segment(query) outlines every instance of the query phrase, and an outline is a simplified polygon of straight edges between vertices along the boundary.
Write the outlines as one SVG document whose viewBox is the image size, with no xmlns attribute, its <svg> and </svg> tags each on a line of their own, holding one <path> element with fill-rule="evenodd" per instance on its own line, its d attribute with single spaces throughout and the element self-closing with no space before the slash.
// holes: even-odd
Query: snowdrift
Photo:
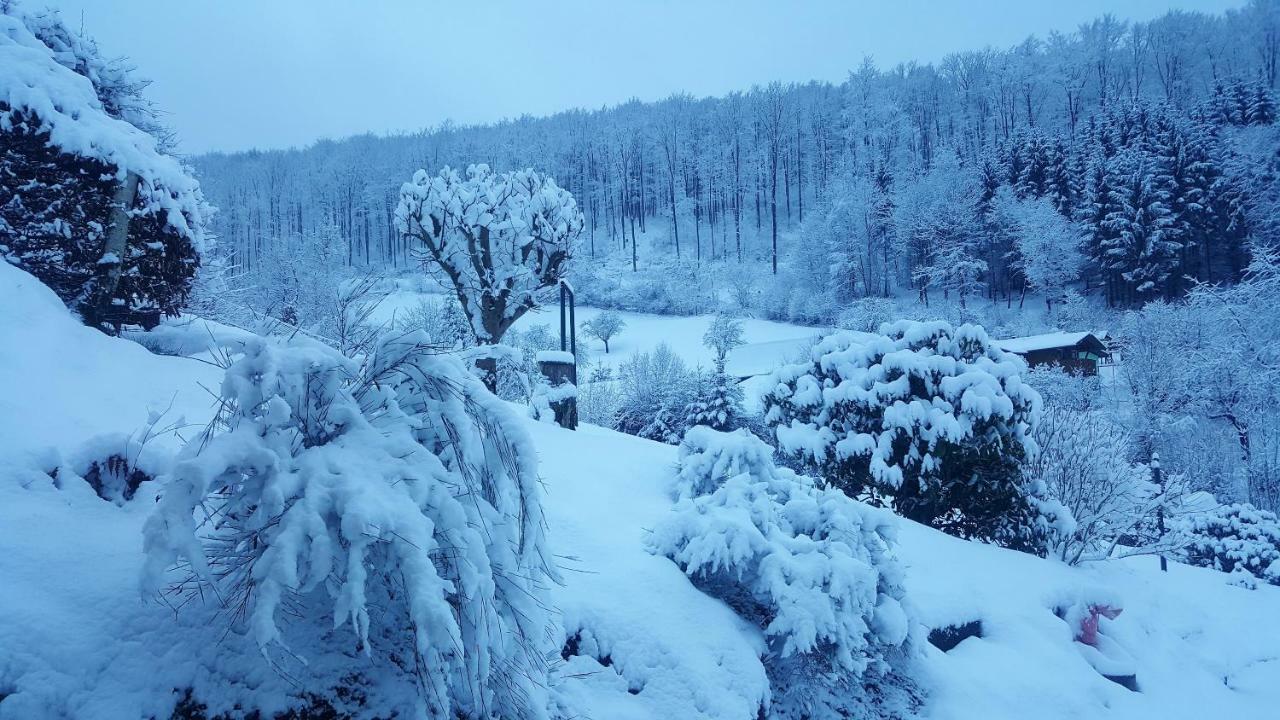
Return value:
<svg viewBox="0 0 1280 720">
<path fill-rule="evenodd" d="M 208 419 L 219 369 L 191 358 L 152 355 L 137 344 L 82 327 L 50 292 L 27 274 L 0 263 L 0 535 L 0 719 L 168 717 L 186 687 L 211 706 L 242 704 L 273 712 L 290 702 L 291 685 L 267 667 L 250 640 L 139 598 L 142 524 L 155 502 L 153 483 L 146 483 L 123 507 L 101 500 L 82 481 L 57 484 L 43 472 L 106 432 L 131 432 L 158 406 L 196 423 Z M 1232 587 L 1225 574 L 1173 564 L 1164 574 L 1153 557 L 1077 568 L 955 538 L 903 521 L 897 553 L 907 568 L 907 591 L 924 630 L 981 621 L 981 636 L 965 639 L 947 652 L 926 645 L 919 669 L 927 717 L 952 719 L 1267 717 L 1280 705 L 1280 589 Z M 563 628 L 560 705 L 579 716 L 603 720 L 701 718 L 751 720 L 767 693 L 760 634 L 723 604 L 698 592 L 672 562 L 645 551 L 645 535 L 673 506 L 669 492 L 677 448 L 587 426 L 574 433 L 531 421 L 526 425 L 540 455 L 550 541 L 565 582 L 553 592 Z M 1137 693 L 1103 677 L 1097 652 L 1073 640 L 1076 628 L 1058 616 L 1083 603 L 1124 608 L 1115 620 L 1102 620 L 1099 631 L 1136 673 Z M 376 664 L 353 652 L 313 663 L 349 662 L 353 670 L 376 674 Z"/>
</svg>

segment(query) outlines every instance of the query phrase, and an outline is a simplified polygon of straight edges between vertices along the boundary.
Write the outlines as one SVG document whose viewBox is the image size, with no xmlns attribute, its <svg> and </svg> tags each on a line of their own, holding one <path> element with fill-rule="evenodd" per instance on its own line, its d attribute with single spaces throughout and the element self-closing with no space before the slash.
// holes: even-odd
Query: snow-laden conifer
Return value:
<svg viewBox="0 0 1280 720">
<path fill-rule="evenodd" d="M 882 499 L 906 517 L 964 537 L 985 538 L 1020 547 L 1033 546 L 1038 488 L 1023 480 L 1021 464 L 1036 448 L 1030 432 L 1042 402 L 1036 391 L 1022 382 L 1023 360 L 998 348 L 981 327 L 965 324 L 956 329 L 944 322 L 901 321 L 882 327 L 883 335 L 867 339 L 851 333 L 835 333 L 814 346 L 810 362 L 785 366 L 774 373 L 772 387 L 763 398 L 767 421 L 774 425 L 781 450 L 848 494 Z"/>
<path fill-rule="evenodd" d="M 704 592 L 722 599 L 742 617 L 762 629 L 768 649 L 764 658 L 772 695 L 767 717 L 794 718 L 862 716 L 874 707 L 878 717 L 905 714 L 914 701 L 914 688 L 906 675 L 913 652 L 910 614 L 901 584 L 903 572 L 893 554 L 894 516 L 853 500 L 837 490 L 817 488 L 810 479 L 773 464 L 771 447 L 743 429 L 730 434 L 695 426 L 682 441 L 675 487 L 678 503 L 670 516 L 655 528 L 649 539 L 651 550 L 674 560 Z"/>
</svg>

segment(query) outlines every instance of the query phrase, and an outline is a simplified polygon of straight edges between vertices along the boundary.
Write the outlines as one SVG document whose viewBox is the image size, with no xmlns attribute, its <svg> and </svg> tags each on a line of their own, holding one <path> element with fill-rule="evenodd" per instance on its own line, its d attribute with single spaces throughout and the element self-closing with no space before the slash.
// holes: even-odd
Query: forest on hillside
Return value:
<svg viewBox="0 0 1280 720">
<path fill-rule="evenodd" d="M 807 322 L 836 323 L 846 300 L 879 296 L 1021 299 L 1028 291 L 1054 302 L 1085 294 L 1122 308 L 1179 296 L 1194 282 L 1236 281 L 1247 266 L 1251 247 L 1274 247 L 1280 239 L 1280 140 L 1275 129 L 1280 12 L 1275 3 L 1258 0 L 1221 16 L 1176 10 L 1149 22 L 1125 22 L 1106 15 L 1068 32 L 1028 38 L 1013 48 L 978 48 L 930 62 L 879 68 L 869 57 L 841 83 L 766 84 L 713 99 L 677 93 L 666 99 L 467 127 L 447 123 L 412 134 L 327 140 L 305 148 L 194 157 L 207 196 L 220 210 L 213 223 L 230 264 L 252 275 L 312 254 L 335 258 L 347 265 L 413 269 L 420 249 L 395 230 L 394 213 L 402 184 L 417 170 L 485 163 L 498 170 L 533 167 L 553 177 L 576 197 L 587 221 L 573 275 L 582 293 L 594 304 L 644 311 L 691 313 L 728 303 L 771 317 Z"/>
</svg>

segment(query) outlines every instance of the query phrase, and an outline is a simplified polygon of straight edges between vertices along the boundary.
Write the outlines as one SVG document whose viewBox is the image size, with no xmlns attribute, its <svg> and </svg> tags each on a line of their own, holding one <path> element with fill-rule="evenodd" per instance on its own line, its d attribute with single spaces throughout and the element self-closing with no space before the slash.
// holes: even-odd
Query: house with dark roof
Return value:
<svg viewBox="0 0 1280 720">
<path fill-rule="evenodd" d="M 1099 364 L 1110 358 L 1110 352 L 1103 340 L 1105 333 L 1086 332 L 1057 332 L 994 341 L 996 345 L 1007 351 L 1020 355 L 1030 367 L 1045 365 L 1058 365 L 1067 370 L 1086 375 L 1097 375 Z"/>
</svg>

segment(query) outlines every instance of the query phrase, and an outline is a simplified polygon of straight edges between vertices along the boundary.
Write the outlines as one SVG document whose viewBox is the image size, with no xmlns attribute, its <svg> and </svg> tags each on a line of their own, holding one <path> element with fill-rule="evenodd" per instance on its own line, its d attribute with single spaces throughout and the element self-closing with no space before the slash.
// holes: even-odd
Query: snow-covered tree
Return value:
<svg viewBox="0 0 1280 720">
<path fill-rule="evenodd" d="M 1078 280 L 1085 260 L 1082 250 L 1084 238 L 1081 228 L 1057 211 L 1048 199 L 1018 201 L 1008 190 L 1002 190 L 997 196 L 995 203 L 996 213 L 1004 225 L 1011 231 L 1015 252 L 1014 265 L 1030 287 L 1045 296 L 1046 303 L 1051 307 L 1054 301 L 1062 299 L 1069 284 Z"/>
<path fill-rule="evenodd" d="M 720 431 L 732 430 L 741 425 L 743 418 L 742 402 L 744 397 L 743 393 L 737 382 L 720 368 L 710 373 L 700 373 L 694 381 L 694 396 L 685 409 L 686 416 L 685 427 L 704 425 Z"/>
<path fill-rule="evenodd" d="M 571 194 L 557 186 L 554 180 L 531 170 L 496 174 L 486 165 L 469 165 L 465 177 L 447 166 L 434 178 L 421 169 L 402 187 L 394 219 L 399 232 L 421 244 L 423 265 L 455 293 L 479 344 L 497 344 L 514 322 L 541 302 L 543 293 L 556 286 L 563 278 L 585 220 Z"/>
<path fill-rule="evenodd" d="M 930 289 L 939 289 L 948 297 L 954 294 L 963 306 L 968 297 L 981 294 L 983 277 L 988 270 L 987 262 L 980 257 L 977 242 L 979 236 L 973 202 L 980 193 L 976 177 L 960 165 L 953 151 L 941 155 L 937 164 L 908 187 L 903 195 L 897 219 L 897 234 L 905 247 L 912 280 L 921 299 L 927 303 Z"/>
<path fill-rule="evenodd" d="M 703 337 L 703 344 L 715 353 L 717 368 L 722 370 L 728 353 L 735 348 L 744 344 L 742 321 L 732 316 L 724 314 L 717 314 L 708 327 Z"/>
<path fill-rule="evenodd" d="M 222 390 L 224 417 L 191 442 L 163 483 L 160 500 L 145 526 L 146 588 L 178 598 L 218 598 L 235 630 L 251 633 L 271 666 L 310 687 L 329 687 L 337 678 L 307 676 L 300 663 L 308 653 L 349 653 L 351 648 L 379 658 L 388 679 L 419 698 L 426 717 L 450 720 L 460 717 L 547 718 L 547 583 L 553 576 L 545 554 L 535 452 L 512 412 L 469 375 L 456 358 L 432 352 L 426 335 L 412 334 L 386 340 L 361 366 L 317 344 L 286 346 L 252 339 L 228 371 Z M 334 638 L 334 624 L 350 624 L 351 639 Z M 316 663 L 343 673 L 343 664 Z"/>
<path fill-rule="evenodd" d="M 775 426 L 780 449 L 836 487 L 856 497 L 885 498 L 899 514 L 959 536 L 980 538 L 1028 549 L 1037 547 L 1039 487 L 1022 476 L 1022 461 L 1036 451 L 1031 434 L 1041 403 L 1038 393 L 1021 380 L 1026 367 L 1020 359 L 999 349 L 980 326 L 966 325 L 955 328 L 946 323 L 901 321 L 885 327 L 886 335 L 869 339 L 842 332 L 829 336 L 813 348 L 810 362 L 786 366 L 773 373 L 771 390 L 763 397 L 767 420 Z"/>
<path fill-rule="evenodd" d="M 601 313 L 594 318 L 582 324 L 585 333 L 598 339 L 604 344 L 606 353 L 609 354 L 609 342 L 625 328 L 626 322 L 619 313 L 609 310 Z"/>
<path fill-rule="evenodd" d="M 39 277 L 90 324 L 104 329 L 143 315 L 176 314 L 187 299 L 205 242 L 204 224 L 210 212 L 192 172 L 164 150 L 166 143 L 150 106 L 140 94 L 145 82 L 134 79 L 127 64 L 103 59 L 93 42 L 69 32 L 55 13 L 26 14 L 9 2 L 0 8 L 0 139 L 5 151 L 0 156 L 0 256 Z"/>
</svg>

